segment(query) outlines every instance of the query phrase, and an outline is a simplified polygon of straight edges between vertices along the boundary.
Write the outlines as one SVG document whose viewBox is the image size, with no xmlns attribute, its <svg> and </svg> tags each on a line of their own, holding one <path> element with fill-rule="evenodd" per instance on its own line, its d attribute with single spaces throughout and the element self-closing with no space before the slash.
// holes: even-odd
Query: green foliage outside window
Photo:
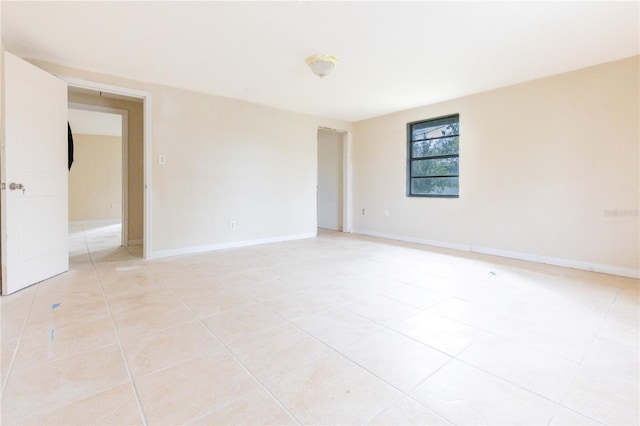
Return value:
<svg viewBox="0 0 640 426">
<path fill-rule="evenodd" d="M 411 196 L 427 196 L 458 197 L 459 190 L 459 117 L 457 115 L 413 123 L 408 125 L 408 183 L 407 194 Z"/>
</svg>

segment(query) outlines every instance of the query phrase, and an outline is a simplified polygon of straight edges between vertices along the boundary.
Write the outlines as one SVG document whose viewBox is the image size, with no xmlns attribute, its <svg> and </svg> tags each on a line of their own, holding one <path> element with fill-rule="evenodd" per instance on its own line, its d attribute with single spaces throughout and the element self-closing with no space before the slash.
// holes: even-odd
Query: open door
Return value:
<svg viewBox="0 0 640 426">
<path fill-rule="evenodd" d="M 5 51 L 4 62 L 4 110 L 5 118 L 4 135 L 0 162 L 2 187 L 0 191 L 1 214 L 2 294 L 8 294 L 68 270 L 68 203 L 67 86 L 65 82 Z"/>
</svg>

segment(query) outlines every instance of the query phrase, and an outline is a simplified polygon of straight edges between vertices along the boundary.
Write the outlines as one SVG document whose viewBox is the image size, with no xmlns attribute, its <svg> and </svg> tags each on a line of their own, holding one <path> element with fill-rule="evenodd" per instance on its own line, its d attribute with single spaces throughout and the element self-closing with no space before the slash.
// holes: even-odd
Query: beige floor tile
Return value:
<svg viewBox="0 0 640 426">
<path fill-rule="evenodd" d="M 183 297 L 181 293 L 177 293 L 184 303 L 200 318 L 206 318 L 219 313 L 233 309 L 238 307 L 255 303 L 254 299 L 237 291 L 226 289 L 221 289 L 217 290 L 210 290 L 197 292 L 200 294 L 194 294 Z"/>
<path fill-rule="evenodd" d="M 300 291 L 299 286 L 289 281 L 278 278 L 274 279 L 266 280 L 249 281 L 245 282 L 244 279 L 238 283 L 230 283 L 229 285 L 235 290 L 252 298 L 257 301 L 261 301 L 275 297 L 280 297 Z"/>
<path fill-rule="evenodd" d="M 462 292 L 470 286 L 461 282 L 428 273 L 416 272 L 421 275 L 415 277 L 407 276 L 399 276 L 395 278 L 401 281 L 423 288 L 427 290 L 439 293 L 448 296 L 453 296 Z"/>
<path fill-rule="evenodd" d="M 136 311 L 152 307 L 163 304 L 166 305 L 181 305 L 180 301 L 173 292 L 165 289 L 151 288 L 140 289 L 133 288 L 128 291 L 115 293 L 106 293 L 106 297 L 111 311 L 115 316 L 130 311 Z"/>
<path fill-rule="evenodd" d="M 607 315 L 607 319 L 613 319 L 619 322 L 625 322 L 629 324 L 636 325 L 640 322 L 640 308 L 638 291 L 626 289 L 620 291 L 612 305 L 610 310 Z"/>
<path fill-rule="evenodd" d="M 403 334 L 441 351 L 454 356 L 459 353 L 473 342 L 482 337 L 486 336 L 487 332 L 435 314 L 426 311 L 422 311 L 394 324 L 391 328 Z"/>
<path fill-rule="evenodd" d="M 112 425 L 116 426 L 131 425 L 142 425 L 143 422 L 133 389 L 131 384 L 125 384 L 85 398 L 66 404 L 55 410 L 42 416 L 29 418 L 24 424 L 62 425 Z"/>
<path fill-rule="evenodd" d="M 375 293 L 369 293 L 364 296 L 358 301 L 344 306 L 344 308 L 363 317 L 384 325 L 389 325 L 402 319 L 417 311 L 415 307 L 406 304 Z"/>
<path fill-rule="evenodd" d="M 392 289 L 380 292 L 380 294 L 415 308 L 419 308 L 434 305 L 447 299 L 449 297 L 440 293 L 420 288 L 420 287 L 400 283 Z"/>
<path fill-rule="evenodd" d="M 223 350 L 218 350 L 199 357 L 193 358 L 182 363 L 135 379 L 135 383 L 138 390 L 145 416 L 149 424 L 183 424 L 196 419 L 252 391 L 259 389 L 259 385 L 233 357 Z"/>
<path fill-rule="evenodd" d="M 640 379 L 640 348 L 624 345 L 604 339 L 596 338 L 593 343 L 581 364 L 585 367 L 605 368 L 608 375 L 615 376 L 638 383 Z"/>
<path fill-rule="evenodd" d="M 118 334 L 122 340 L 127 340 L 131 338 L 177 325 L 183 323 L 192 321 L 196 318 L 179 300 L 175 303 L 160 303 L 135 310 L 127 310 L 123 312 L 114 312 L 113 316 Z"/>
<path fill-rule="evenodd" d="M 326 355 L 331 351 L 327 346 L 312 338 L 293 325 L 283 325 L 285 326 L 268 331 L 249 340 L 231 342 L 229 347 L 239 359 L 262 383 L 266 383 L 285 375 L 291 371 L 309 364 Z"/>
<path fill-rule="evenodd" d="M 613 318 L 607 318 L 597 329 L 596 333 L 597 337 L 616 343 L 634 348 L 638 348 L 640 345 L 640 321 L 635 324 L 619 321 Z"/>
<path fill-rule="evenodd" d="M 360 341 L 344 350 L 343 354 L 372 373 L 404 392 L 408 392 L 449 361 L 451 357 L 395 332 L 390 330 L 384 330 Z"/>
<path fill-rule="evenodd" d="M 562 425 L 569 426 L 573 425 L 578 426 L 583 426 L 598 425 L 602 424 L 596 421 L 585 416 L 568 409 L 560 406 L 557 410 L 552 419 L 549 425 Z"/>
<path fill-rule="evenodd" d="M 0 389 L 3 388 L 9 373 L 10 368 L 18 345 L 18 340 L 10 341 L 3 339 L 0 342 L 1 355 L 0 362 Z"/>
<path fill-rule="evenodd" d="M 261 305 L 257 304 L 252 304 L 228 311 L 209 317 L 202 322 L 225 344 L 231 345 L 235 342 L 250 341 L 257 336 L 269 331 L 287 324 L 285 320 Z"/>
<path fill-rule="evenodd" d="M 99 301 L 103 301 L 103 291 L 97 276 L 94 272 L 83 272 L 72 275 L 65 279 L 60 276 L 54 277 L 51 282 L 46 281 L 38 285 L 38 291 L 34 301 L 33 309 L 46 311 L 50 309 L 53 304 L 58 303 L 67 305 L 71 305 Z M 65 274 L 70 274 L 74 271 L 70 271 Z"/>
<path fill-rule="evenodd" d="M 456 298 L 451 298 L 428 309 L 429 312 L 437 314 L 473 327 L 490 331 L 503 322 L 511 315 L 507 312 L 480 305 Z"/>
<path fill-rule="evenodd" d="M 58 301 L 47 305 L 46 308 L 35 310 L 31 313 L 27 322 L 27 328 L 34 327 L 42 327 L 51 326 L 57 328 L 65 327 L 70 325 L 108 318 L 110 314 L 105 300 L 94 300 L 82 303 L 78 303 L 74 304 L 65 302 L 64 298 L 60 297 Z"/>
<path fill-rule="evenodd" d="M 200 322 L 194 321 L 133 338 L 122 342 L 123 348 L 132 374 L 137 377 L 174 365 L 179 364 L 191 358 L 213 351 L 219 350 L 223 347 Z"/>
<path fill-rule="evenodd" d="M 366 422 L 378 413 L 381 406 L 386 406 L 399 397 L 400 393 L 382 381 L 351 362 L 336 354 L 332 354 L 311 365 L 293 372 L 268 386 L 276 398 L 303 424 L 353 424 Z"/>
<path fill-rule="evenodd" d="M 547 424 L 553 413 L 556 404 L 550 401 L 496 377 L 465 364 L 454 360 L 437 372 L 412 392 L 412 396 L 419 402 L 455 424 L 501 424 L 505 425 L 526 424 Z"/>
<path fill-rule="evenodd" d="M 526 295 L 521 292 L 504 289 L 500 289 L 500 286 L 493 285 L 483 285 L 483 282 L 475 285 L 466 287 L 462 292 L 457 293 L 455 297 L 482 307 L 491 309 L 508 314 L 521 310 L 528 302 Z"/>
<path fill-rule="evenodd" d="M 342 307 L 348 304 L 350 304 L 359 300 L 363 297 L 363 293 L 359 289 L 351 287 L 337 280 L 331 278 L 325 281 L 325 285 L 307 290 L 306 291 L 311 294 L 319 294 L 335 307 Z"/>
<path fill-rule="evenodd" d="M 479 368 L 539 394 L 551 400 L 559 402 L 564 390 L 579 364 L 539 350 L 512 339 L 492 336 L 478 340 L 458 355 L 459 359 Z"/>
<path fill-rule="evenodd" d="M 59 327 L 43 324 L 26 328 L 17 351 L 12 368 L 17 371 L 47 362 L 83 353 L 100 347 L 117 344 L 117 339 L 111 318 L 107 317 L 101 319 Z"/>
<path fill-rule="evenodd" d="M 604 424 L 618 425 L 639 424 L 640 420 L 640 396 L 637 378 L 624 378 L 611 373 L 607 367 L 597 367 L 581 366 L 572 380 L 567 389 L 566 393 L 562 399 L 561 404 L 571 409 L 579 412 Z"/>
<path fill-rule="evenodd" d="M 384 411 L 366 424 L 377 425 L 448 425 L 452 424 L 427 408 L 412 400 L 404 396 L 401 400 L 395 403 L 389 408 Z"/>
<path fill-rule="evenodd" d="M 324 311 L 331 309 L 335 306 L 330 298 L 316 292 L 302 290 L 302 291 L 279 297 L 266 299 L 261 302 L 263 306 L 268 308 L 282 317 L 292 321 Z"/>
<path fill-rule="evenodd" d="M 139 395 L 148 412 L 148 423 L 241 424 L 334 423 L 380 423 L 547 424 L 638 423 L 640 288 L 638 280 L 490 256 L 321 230 L 317 238 L 152 260 L 141 260 L 141 247 L 120 248 L 117 224 L 73 224 L 70 235 L 70 271 L 0 299 L 2 338 L 3 424 L 136 424 L 142 422 L 135 397 Z M 479 368 L 458 360 L 449 361 L 428 377 L 440 354 L 431 348 L 465 359 Z M 393 387 L 408 389 L 424 376 L 412 396 L 404 396 Z M 254 376 L 280 392 L 281 398 L 260 387 Z M 124 353 L 137 386 L 135 391 L 125 370 Z M 113 320 L 116 324 L 123 350 L 115 346 Z M 539 393 L 553 398 L 560 389 L 562 407 Z M 206 319 L 204 328 L 196 314 Z"/>
<path fill-rule="evenodd" d="M 533 322 L 543 322 L 550 326 L 559 325 L 564 328 L 573 329 L 589 333 L 601 325 L 606 316 L 610 306 L 606 304 L 592 305 L 586 304 L 572 299 L 568 296 L 561 301 L 554 300 L 546 295 L 538 295 L 531 298 L 528 304 L 522 307 L 522 309 L 514 313 L 514 317 L 521 318 Z"/>
<path fill-rule="evenodd" d="M 325 343 L 337 349 L 342 349 L 357 341 L 370 335 L 382 329 L 382 326 L 367 319 L 361 317 L 343 308 L 336 308 L 336 309 L 320 313 L 303 319 L 296 322 L 298 326 Z"/>
<path fill-rule="evenodd" d="M 510 317 L 509 320 L 502 323 L 494 328 L 493 333 L 522 341 L 536 348 L 575 362 L 580 363 L 589 349 L 594 339 L 593 333 L 567 328 L 559 324 L 550 325 L 546 322 L 534 321 L 514 317 Z"/>
<path fill-rule="evenodd" d="M 53 412 L 68 403 L 100 393 L 119 385 L 127 383 L 128 379 L 123 358 L 119 348 L 113 345 L 71 357 L 57 360 L 28 369 L 12 372 L 9 376 L 2 397 L 2 417 L 3 423 L 10 424 L 23 421 L 34 416 L 44 416 Z"/>
<path fill-rule="evenodd" d="M 209 414 L 190 423 L 194 425 L 294 425 L 298 424 L 265 390 L 261 389 L 250 393 L 226 405 L 215 410 Z"/>
</svg>

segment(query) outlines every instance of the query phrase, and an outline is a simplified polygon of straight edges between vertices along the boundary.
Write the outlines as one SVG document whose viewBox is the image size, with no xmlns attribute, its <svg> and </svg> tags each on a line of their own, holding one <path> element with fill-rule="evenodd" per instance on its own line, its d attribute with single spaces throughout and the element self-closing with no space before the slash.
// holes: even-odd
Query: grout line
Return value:
<svg viewBox="0 0 640 426">
<path fill-rule="evenodd" d="M 109 314 L 115 334 L 117 342 L 123 361 L 128 378 L 134 393 L 139 414 L 141 418 L 144 426 L 148 425 L 137 388 L 130 369 L 124 350 L 122 343 L 109 302 L 108 302 L 102 280 L 94 262 L 87 241 L 87 249 L 92 267 L 100 285 L 104 302 L 108 310 Z"/>
<path fill-rule="evenodd" d="M 620 294 L 621 290 L 619 287 L 616 295 L 613 299 L 606 312 L 599 324 L 594 328 L 595 332 L 593 333 L 591 341 L 587 349 L 583 354 L 578 366 L 572 373 L 570 378 L 565 385 L 548 424 L 553 420 L 560 408 L 561 407 L 568 408 L 562 405 L 562 402 L 567 395 L 570 386 L 575 379 L 587 356 L 591 351 L 595 344 L 598 337 L 597 334 L 597 330 L 604 324 Z M 585 417 L 595 420 L 588 416 L 575 410 L 571 410 Z"/>
<path fill-rule="evenodd" d="M 192 309 L 178 297 L 172 289 L 168 289 L 183 305 L 187 309 L 191 312 L 198 321 L 218 342 L 224 349 L 253 379 L 260 387 L 263 390 L 268 393 L 281 408 L 286 413 L 300 425 L 303 424 L 284 404 L 280 402 L 264 384 L 255 376 L 226 344 L 210 329 L 206 325 L 200 317 L 194 313 Z M 220 408 L 226 406 L 239 399 L 249 394 L 251 392 L 247 392 L 230 401 L 226 404 L 222 406 L 213 408 L 201 416 L 189 420 L 188 423 L 191 424 L 199 419 L 208 415 Z"/>
<path fill-rule="evenodd" d="M 262 307 L 276 314 L 314 340 L 327 347 L 334 354 L 352 363 L 361 368 L 388 386 L 399 392 L 400 396 L 391 404 L 373 416 L 371 420 L 381 414 L 387 409 L 404 397 L 410 398 L 409 392 L 412 391 L 429 378 L 454 359 L 454 357 L 439 350 L 431 347 L 421 342 L 419 343 L 444 354 L 450 358 L 441 366 L 436 369 L 417 385 L 412 387 L 410 391 L 406 392 L 379 376 L 344 353 L 338 348 L 332 346 L 313 335 L 294 322 L 287 319 L 265 306 Z M 345 349 L 355 345 L 361 341 L 386 331 L 397 332 L 384 325 L 371 320 L 356 313 L 347 311 L 366 320 L 382 326 L 383 328 L 356 340 L 346 345 Z M 277 380 L 279 380 L 322 360 L 329 357 L 332 353 L 318 358 L 313 361 L 298 367 L 286 373 Z M 452 424 L 454 423 L 441 414 L 437 413 L 431 409 L 428 409 Z M 335 310 L 341 307 L 335 307 L 318 313 L 324 313 L 330 310 Z"/>
<path fill-rule="evenodd" d="M 29 307 L 21 328 L 18 339 L 11 358 L 4 381 L 1 388 L 0 394 L 4 395 L 5 388 L 8 381 L 13 368 L 13 365 L 19 349 L 23 339 L 23 335 L 27 324 L 32 312 L 35 299 L 39 289 L 39 283 L 37 283 Z"/>
<path fill-rule="evenodd" d="M 559 404 L 559 398 L 557 402 L 546 396 L 541 395 L 536 391 L 532 390 L 512 381 L 501 376 L 499 376 L 494 373 L 479 367 L 469 362 L 462 359 L 456 357 L 455 359 L 460 362 L 465 364 L 473 368 L 481 371 L 493 377 L 517 387 L 529 393 L 533 394 L 554 404 Z"/>
</svg>

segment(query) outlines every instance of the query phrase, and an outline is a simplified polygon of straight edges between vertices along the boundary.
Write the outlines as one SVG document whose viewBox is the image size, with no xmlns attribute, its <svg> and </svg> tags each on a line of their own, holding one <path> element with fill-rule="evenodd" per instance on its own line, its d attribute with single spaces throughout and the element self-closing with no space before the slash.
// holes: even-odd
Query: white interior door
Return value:
<svg viewBox="0 0 640 426">
<path fill-rule="evenodd" d="M 4 102 L 5 125 L 1 157 L 2 183 L 1 197 L 2 211 L 1 218 L 2 242 L 2 294 L 8 294 L 68 270 L 68 180 L 67 149 L 67 86 L 65 82 L 5 51 L 4 62 Z"/>
</svg>

